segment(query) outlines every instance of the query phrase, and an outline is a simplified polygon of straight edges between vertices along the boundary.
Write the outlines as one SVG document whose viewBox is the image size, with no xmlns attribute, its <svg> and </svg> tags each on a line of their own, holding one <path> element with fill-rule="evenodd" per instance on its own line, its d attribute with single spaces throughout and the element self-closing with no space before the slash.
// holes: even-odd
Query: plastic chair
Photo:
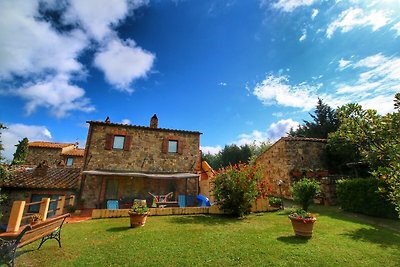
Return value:
<svg viewBox="0 0 400 267">
<path fill-rule="evenodd" d="M 114 210 L 115 210 L 119 208 L 119 205 L 118 200 L 108 200 L 107 203 L 107 209 Z"/>
<path fill-rule="evenodd" d="M 186 196 L 184 195 L 179 195 L 178 198 L 178 203 L 179 207 L 186 207 Z"/>
</svg>

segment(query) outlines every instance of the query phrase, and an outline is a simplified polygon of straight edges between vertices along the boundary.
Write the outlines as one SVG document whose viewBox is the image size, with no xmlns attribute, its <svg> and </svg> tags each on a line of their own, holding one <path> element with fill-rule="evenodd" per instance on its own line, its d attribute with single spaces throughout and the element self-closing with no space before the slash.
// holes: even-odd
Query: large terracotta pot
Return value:
<svg viewBox="0 0 400 267">
<path fill-rule="evenodd" d="M 147 218 L 147 217 L 149 214 L 150 213 L 141 214 L 143 215 L 130 211 L 128 211 L 128 213 L 130 217 L 130 223 L 132 228 L 144 226 L 146 222 Z"/>
<path fill-rule="evenodd" d="M 304 220 L 300 219 L 297 219 L 289 216 L 290 221 L 291 219 L 292 226 L 296 236 L 302 237 L 311 238 L 313 233 L 313 228 L 315 221 L 316 223 L 316 218 Z"/>
</svg>

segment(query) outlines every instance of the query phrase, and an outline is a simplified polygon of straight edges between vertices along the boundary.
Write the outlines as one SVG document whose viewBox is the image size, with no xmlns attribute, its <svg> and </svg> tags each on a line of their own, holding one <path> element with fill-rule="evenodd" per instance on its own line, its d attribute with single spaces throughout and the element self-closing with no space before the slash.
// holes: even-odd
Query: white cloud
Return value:
<svg viewBox="0 0 400 267">
<path fill-rule="evenodd" d="M 400 37 L 400 22 L 397 23 L 390 29 L 396 31 L 396 37 Z"/>
<path fill-rule="evenodd" d="M 349 67 L 350 67 L 351 63 L 351 61 L 349 60 L 344 60 L 343 58 L 339 60 L 339 70 L 341 70 L 341 71 Z"/>
<path fill-rule="evenodd" d="M 78 110 L 86 112 L 94 111 L 94 107 L 90 103 L 89 99 L 84 97 L 85 91 L 80 87 L 69 84 L 69 77 L 66 75 L 60 75 L 35 83 L 28 83 L 20 88 L 13 91 L 12 94 L 19 96 L 27 101 L 25 108 L 28 115 L 35 111 L 39 107 L 44 107 L 50 109 L 51 113 L 57 117 L 63 117 L 73 110 Z"/>
<path fill-rule="evenodd" d="M 58 117 L 62 117 L 76 110 L 88 112 L 94 110 L 88 99 L 84 97 L 85 89 L 74 85 L 77 78 L 84 78 L 88 72 L 86 68 L 78 59 L 87 48 L 93 49 L 104 48 L 97 54 L 99 68 L 104 71 L 107 79 L 120 90 L 133 91 L 127 87 L 133 80 L 145 76 L 152 66 L 155 56 L 137 46 L 131 39 L 125 42 L 118 39 L 114 28 L 128 16 L 133 15 L 132 11 L 148 3 L 148 0 L 116 0 L 86 1 L 67 0 L 63 1 L 47 0 L 26 1 L 22 0 L 5 0 L 0 2 L 0 34 L 5 37 L 0 40 L 0 80 L 8 85 L 8 89 L 0 89 L 0 93 L 21 97 L 27 101 L 25 107 L 29 114 L 41 107 L 50 109 L 51 113 Z M 39 8 L 43 11 L 59 11 L 62 19 L 56 23 L 43 16 L 43 12 L 39 12 Z M 54 25 L 74 27 L 70 30 L 60 30 Z M 116 56 L 106 65 L 101 59 L 107 59 L 111 55 Z M 98 42 L 91 42 L 94 38 Z M 9 88 L 15 84 L 16 88 Z M 115 71 L 109 69 L 113 67 Z"/>
<path fill-rule="evenodd" d="M 351 7 L 340 14 L 338 18 L 329 25 L 326 31 L 326 37 L 331 38 L 336 30 L 340 29 L 342 33 L 347 32 L 358 26 L 362 27 L 367 26 L 371 26 L 373 31 L 375 31 L 384 26 L 388 24 L 391 20 L 388 13 L 384 11 L 380 10 L 372 10 L 369 14 L 365 14 L 363 10 L 359 8 L 355 8 Z"/>
<path fill-rule="evenodd" d="M 38 7 L 39 5 L 37 1 L 20 1 L 0 1 L 0 32 L 3 37 L 1 41 L 0 50 L 0 78 L 7 79 L 12 79 L 14 75 L 26 77 L 33 74 L 39 75 L 45 72 L 53 71 L 61 73 L 68 73 L 77 72 L 82 70 L 82 65 L 78 62 L 77 58 L 81 52 L 88 44 L 88 40 L 80 30 L 76 30 L 69 33 L 61 34 L 54 30 L 49 23 L 43 20 L 38 20 Z"/>
<path fill-rule="evenodd" d="M 205 154 L 210 154 L 215 155 L 219 153 L 222 149 L 223 148 L 219 145 L 215 146 L 201 146 L 201 148 L 200 148 L 204 155 Z"/>
<path fill-rule="evenodd" d="M 302 35 L 299 39 L 300 43 L 301 42 L 305 40 L 307 36 L 307 32 L 306 29 L 303 29 L 302 31 Z"/>
<path fill-rule="evenodd" d="M 131 120 L 127 119 L 123 119 L 121 122 L 121 124 L 126 124 L 127 125 L 131 124 Z"/>
<path fill-rule="evenodd" d="M 278 1 L 272 4 L 272 7 L 276 9 L 279 9 L 285 12 L 291 12 L 295 10 L 297 8 L 304 6 L 309 6 L 313 4 L 314 2 L 314 0 L 278 0 Z M 264 1 L 261 3 L 265 2 L 261 5 L 265 5 L 266 4 L 264 3 L 268 1 Z"/>
<path fill-rule="evenodd" d="M 3 156 L 8 160 L 12 160 L 14 154 L 16 149 L 15 145 L 17 145 L 19 141 L 26 137 L 31 141 L 51 141 L 52 137 L 50 131 L 44 126 L 29 125 L 19 124 L 10 124 L 5 126 L 8 128 L 2 131 L 2 141 L 4 148 L 4 152 Z"/>
<path fill-rule="evenodd" d="M 155 57 L 152 53 L 148 52 L 137 46 L 134 41 L 129 39 L 124 42 L 113 38 L 100 52 L 96 53 L 94 62 L 96 67 L 97 67 L 105 73 L 107 81 L 123 91 L 132 92 L 133 90 L 128 86 L 136 79 L 146 77 L 147 72 L 150 70 L 153 64 Z"/>
<path fill-rule="evenodd" d="M 253 94 L 265 105 L 269 105 L 276 104 L 290 107 L 301 108 L 305 111 L 311 110 L 317 102 L 318 98 L 317 91 L 321 86 L 321 84 L 315 85 L 309 85 L 306 83 L 290 86 L 288 76 L 275 76 L 271 74 L 266 76 L 266 77 L 262 82 L 257 84 L 253 90 Z"/>
<path fill-rule="evenodd" d="M 311 18 L 313 21 L 318 14 L 319 14 L 319 10 L 317 9 L 313 9 L 312 12 Z"/>
<path fill-rule="evenodd" d="M 267 132 L 267 136 L 272 140 L 276 140 L 286 135 L 290 130 L 291 129 L 296 129 L 299 127 L 299 123 L 291 119 L 287 119 L 285 120 L 281 120 L 276 123 L 272 123 L 270 127 L 268 128 Z"/>
<path fill-rule="evenodd" d="M 336 88 L 336 94 L 342 95 L 341 98 L 348 98 L 347 102 L 357 102 L 366 107 L 376 109 L 379 113 L 384 114 L 393 110 L 393 100 L 394 94 L 400 90 L 400 57 L 387 57 L 380 53 L 353 62 L 350 66 L 352 69 L 352 73 L 357 74 L 356 79 L 352 82 L 338 84 Z"/>
<path fill-rule="evenodd" d="M 227 86 L 227 83 L 225 82 L 220 82 L 219 85 L 222 86 Z"/>
</svg>

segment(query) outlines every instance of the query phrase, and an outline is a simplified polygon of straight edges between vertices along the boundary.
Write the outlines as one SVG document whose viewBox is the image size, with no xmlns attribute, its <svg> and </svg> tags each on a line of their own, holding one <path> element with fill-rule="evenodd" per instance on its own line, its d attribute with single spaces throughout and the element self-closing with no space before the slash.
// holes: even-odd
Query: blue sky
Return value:
<svg viewBox="0 0 400 267">
<path fill-rule="evenodd" d="M 243 144 L 277 139 L 309 117 L 319 97 L 333 107 L 351 102 L 359 102 L 366 108 L 375 108 L 382 114 L 393 110 L 393 95 L 400 90 L 400 1 L 394 0 L 367 1 L 281 0 L 235 0 L 154 0 L 138 0 L 47 1 L 3 0 L 0 5 L 0 121 L 9 128 L 3 132 L 4 155 L 10 159 L 15 150 L 15 144 L 25 136 L 33 141 L 78 142 L 84 147 L 87 133 L 86 120 L 104 120 L 108 115 L 112 122 L 148 126 L 152 115 L 156 113 L 159 119 L 159 127 L 200 131 L 202 151 L 215 153 L 226 144 Z"/>
</svg>

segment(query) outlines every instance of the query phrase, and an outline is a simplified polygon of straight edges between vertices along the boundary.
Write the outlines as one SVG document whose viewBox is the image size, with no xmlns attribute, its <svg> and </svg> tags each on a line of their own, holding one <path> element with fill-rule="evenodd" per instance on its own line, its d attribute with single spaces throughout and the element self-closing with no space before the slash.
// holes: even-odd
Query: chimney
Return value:
<svg viewBox="0 0 400 267">
<path fill-rule="evenodd" d="M 33 174 L 36 177 L 42 177 L 46 175 L 49 168 L 48 162 L 44 160 L 45 161 L 43 161 L 37 165 L 38 166 L 34 169 Z"/>
<path fill-rule="evenodd" d="M 158 119 L 156 115 L 157 114 L 154 114 L 150 121 L 150 128 L 158 128 Z"/>
</svg>

